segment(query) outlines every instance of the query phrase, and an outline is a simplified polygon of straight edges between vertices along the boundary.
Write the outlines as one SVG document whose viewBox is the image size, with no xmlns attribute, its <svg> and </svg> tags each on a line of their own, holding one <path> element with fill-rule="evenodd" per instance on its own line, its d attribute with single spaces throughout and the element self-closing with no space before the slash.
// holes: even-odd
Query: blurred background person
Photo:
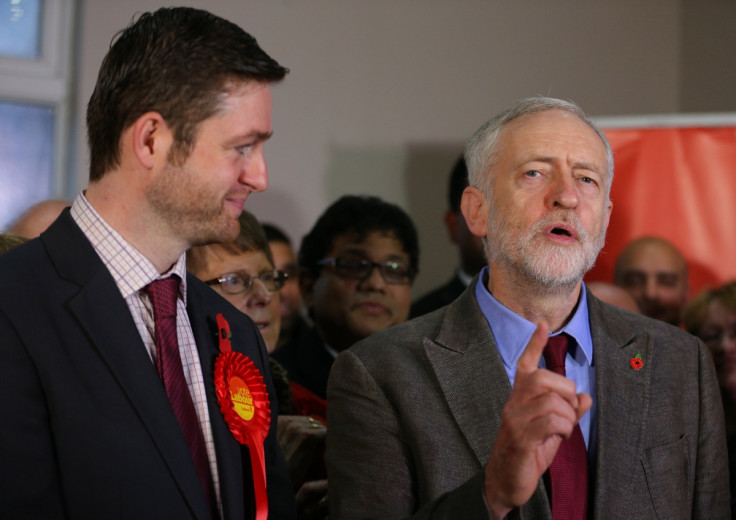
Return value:
<svg viewBox="0 0 736 520">
<path fill-rule="evenodd" d="M 725 415 L 728 444 L 730 479 L 732 518 L 736 518 L 736 280 L 715 289 L 705 290 L 693 299 L 683 312 L 683 323 L 687 331 L 700 338 L 708 347 L 712 353 L 718 379 L 721 389 Z"/>
<path fill-rule="evenodd" d="M 212 287 L 233 305 L 251 318 L 259 329 L 270 354 L 275 348 L 280 329 L 279 290 L 284 286 L 287 276 L 284 272 L 274 268 L 274 264 L 264 233 L 257 220 L 251 213 L 244 211 L 239 218 L 240 232 L 234 241 L 194 247 L 187 252 L 187 270 Z"/>
<path fill-rule="evenodd" d="M 448 208 L 444 215 L 444 222 L 449 239 L 456 245 L 459 256 L 460 264 L 453 276 L 449 281 L 417 299 L 411 306 L 411 318 L 430 312 L 450 303 L 458 297 L 469 284 L 474 276 L 482 269 L 486 262 L 481 239 L 469 231 L 464 217 L 460 209 L 460 204 L 463 191 L 468 185 L 468 174 L 465 159 L 461 156 L 456 162 L 451 172 L 448 185 Z"/>
<path fill-rule="evenodd" d="M 587 289 L 596 297 L 605 302 L 633 312 L 640 313 L 638 305 L 632 296 L 624 289 L 613 284 L 599 281 L 586 282 Z"/>
<path fill-rule="evenodd" d="M 614 283 L 628 291 L 636 301 L 642 313 L 647 316 L 678 326 L 681 322 L 681 316 L 689 294 L 688 267 L 685 258 L 673 244 L 659 237 L 647 236 L 632 241 L 623 249 L 617 258 L 614 269 Z"/>
<path fill-rule="evenodd" d="M 275 350 L 280 330 L 281 317 L 279 292 L 284 286 L 289 275 L 274 267 L 274 262 L 264 230 L 256 218 L 247 210 L 239 216 L 240 232 L 234 241 L 194 247 L 187 252 L 187 269 L 214 289 L 238 309 L 252 319 L 260 331 L 269 354 Z M 326 495 L 327 484 L 322 459 L 326 429 L 323 424 L 303 410 L 294 408 L 293 390 L 285 369 L 271 357 L 270 368 L 277 394 L 279 419 L 277 437 L 285 456 L 294 487 L 302 494 L 297 496 L 299 518 L 322 518 L 325 513 L 326 503 L 321 509 L 317 502 Z M 306 391 L 300 390 L 299 397 L 301 405 L 310 398 L 305 396 Z M 325 411 L 321 409 L 319 419 L 324 422 Z"/>
<path fill-rule="evenodd" d="M 65 200 L 49 199 L 37 203 L 31 206 L 16 219 L 9 227 L 8 231 L 27 238 L 34 238 L 40 235 L 60 214 L 64 208 L 71 206 L 70 202 Z"/>
<path fill-rule="evenodd" d="M 294 340 L 309 327 L 303 314 L 302 301 L 299 285 L 299 270 L 296 256 L 290 239 L 283 230 L 273 224 L 263 223 L 262 226 L 266 236 L 275 267 L 288 275 L 286 282 L 279 292 L 281 321 L 281 330 L 276 347 L 276 349 Z"/>
<path fill-rule="evenodd" d="M 274 352 L 274 357 L 286 367 L 290 378 L 325 400 L 327 379 L 336 355 L 361 339 L 405 321 L 408 317 L 411 300 L 411 288 L 418 269 L 419 254 L 417 233 L 411 218 L 398 206 L 371 196 L 343 196 L 327 208 L 304 238 L 299 251 L 300 285 L 302 296 L 314 326 L 305 334 Z"/>
</svg>

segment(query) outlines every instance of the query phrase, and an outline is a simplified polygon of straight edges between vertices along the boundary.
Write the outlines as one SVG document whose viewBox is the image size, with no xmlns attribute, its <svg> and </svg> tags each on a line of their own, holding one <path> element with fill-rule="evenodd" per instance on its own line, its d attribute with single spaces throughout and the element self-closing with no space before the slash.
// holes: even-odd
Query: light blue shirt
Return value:
<svg viewBox="0 0 736 520">
<path fill-rule="evenodd" d="M 590 456 L 592 455 L 591 444 L 595 448 L 596 431 L 597 403 L 595 387 L 595 370 L 592 338 L 590 328 L 586 296 L 587 291 L 583 283 L 578 303 L 571 319 L 557 334 L 564 332 L 575 339 L 575 346 L 570 348 L 565 360 L 566 376 L 576 383 L 578 393 L 588 393 L 593 399 L 593 406 L 581 419 L 579 424 Z M 518 315 L 500 303 L 487 289 L 488 266 L 481 271 L 476 287 L 476 297 L 480 307 L 487 320 L 495 340 L 511 385 L 513 387 L 517 364 L 532 335 L 536 328 L 535 324 Z M 541 369 L 545 367 L 545 360 L 541 356 L 539 365 Z"/>
</svg>

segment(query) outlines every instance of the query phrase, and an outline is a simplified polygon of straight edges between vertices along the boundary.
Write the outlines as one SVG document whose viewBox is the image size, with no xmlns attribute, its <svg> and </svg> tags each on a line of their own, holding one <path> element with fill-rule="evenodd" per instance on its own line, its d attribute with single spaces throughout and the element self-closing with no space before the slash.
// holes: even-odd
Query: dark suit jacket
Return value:
<svg viewBox="0 0 736 520">
<path fill-rule="evenodd" d="M 456 301 L 445 308 L 374 335 L 340 354 L 333 367 L 328 386 L 327 470 L 329 475 L 331 520 L 375 518 L 489 519 L 483 498 L 484 467 L 493 449 L 503 407 L 512 391 L 490 329 L 478 305 L 473 284 Z M 672 326 L 606 305 L 587 293 L 596 372 L 598 423 L 596 472 L 592 482 L 595 519 L 725 519 L 729 517 L 727 460 L 723 413 L 712 360 L 705 346 L 697 339 Z M 552 519 L 542 479 L 528 503 L 510 513 L 510 518 Z M 644 367 L 634 371 L 629 361 L 640 353 Z"/>
<path fill-rule="evenodd" d="M 322 399 L 326 399 L 326 391 L 328 376 L 334 360 L 333 356 L 324 348 L 324 344 L 315 327 L 311 327 L 293 341 L 275 351 L 272 355 L 286 370 L 291 381 L 299 384 Z"/>
<path fill-rule="evenodd" d="M 0 256 L 0 418 L 0 516 L 4 519 L 206 519 L 211 517 L 192 459 L 168 399 L 127 307 L 113 279 L 67 210 L 40 238 Z M 214 362 L 218 349 L 214 319 L 221 311 L 231 325 L 233 347 L 253 360 L 265 378 L 275 410 L 265 347 L 254 323 L 190 274 L 187 278 L 187 308 L 202 364 L 219 471 L 225 519 L 255 518 L 249 450 L 235 441 L 221 415 L 214 392 Z M 273 413 L 265 450 L 271 518 L 295 518 L 293 494 L 283 458 L 275 438 L 277 414 Z"/>
</svg>

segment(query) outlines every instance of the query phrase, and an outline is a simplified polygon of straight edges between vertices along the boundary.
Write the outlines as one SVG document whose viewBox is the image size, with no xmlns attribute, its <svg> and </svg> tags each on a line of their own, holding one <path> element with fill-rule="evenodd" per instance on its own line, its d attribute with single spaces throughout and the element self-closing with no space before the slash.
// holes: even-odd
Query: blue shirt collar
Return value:
<svg viewBox="0 0 736 520">
<path fill-rule="evenodd" d="M 488 273 L 487 265 L 481 272 L 478 278 L 475 290 L 478 303 L 490 327 L 507 372 L 512 380 L 518 360 L 524 350 L 536 328 L 536 324 L 529 321 L 515 313 L 500 303 L 487 289 Z M 581 365 L 593 366 L 593 348 L 589 320 L 586 294 L 587 290 L 583 283 L 577 307 L 571 319 L 559 333 L 565 332 L 576 340 L 577 348 L 571 353 L 573 360 Z M 543 357 L 540 364 L 544 364 Z"/>
</svg>

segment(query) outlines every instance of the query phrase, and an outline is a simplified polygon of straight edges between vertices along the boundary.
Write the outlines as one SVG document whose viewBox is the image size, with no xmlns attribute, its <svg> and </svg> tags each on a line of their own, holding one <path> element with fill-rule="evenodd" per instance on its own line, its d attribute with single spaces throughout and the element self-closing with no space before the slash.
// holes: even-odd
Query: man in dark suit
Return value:
<svg viewBox="0 0 736 520">
<path fill-rule="evenodd" d="M 613 156 L 605 136 L 577 106 L 567 101 L 540 97 L 523 100 L 482 126 L 465 148 L 471 183 L 463 195 L 462 207 L 469 229 L 486 240 L 489 265 L 457 300 L 445 308 L 374 335 L 339 355 L 333 367 L 328 386 L 327 466 L 330 477 L 331 518 L 514 518 L 537 519 L 566 518 L 675 518 L 724 519 L 729 518 L 728 475 L 723 412 L 713 366 L 706 347 L 699 340 L 670 325 L 605 304 L 586 291 L 582 279 L 602 247 L 612 207 L 609 196 L 613 173 Z"/>
<path fill-rule="evenodd" d="M 266 506 L 272 518 L 295 517 L 293 494 L 275 435 L 275 402 L 264 343 L 253 322 L 185 271 L 185 251 L 193 245 L 233 239 L 239 230 L 238 217 L 249 194 L 266 189 L 267 177 L 262 147 L 272 130 L 270 84 L 281 80 L 287 71 L 262 51 L 252 37 L 230 22 L 196 9 L 174 8 L 144 14 L 117 37 L 104 60 L 87 114 L 91 158 L 90 185 L 42 236 L 2 256 L 0 270 L 0 410 L 4 425 L 0 431 L 0 518 L 149 519 L 265 518 Z M 256 414 L 236 414 L 228 391 L 234 384 L 250 396 Z M 215 374 L 215 360 L 231 344 L 230 363 L 219 364 L 244 379 Z M 170 296 L 170 314 L 160 305 L 164 292 Z M 229 324 L 230 334 L 216 321 L 218 314 Z M 234 365 L 250 366 L 248 374 Z M 224 390 L 219 402 L 215 387 Z"/>
<path fill-rule="evenodd" d="M 461 294 L 470 283 L 474 277 L 486 263 L 481 238 L 470 232 L 461 211 L 460 205 L 463 191 L 468 185 L 468 173 L 464 157 L 460 157 L 455 164 L 451 173 L 448 185 L 448 207 L 444 215 L 444 222 L 449 239 L 456 245 L 460 260 L 460 264 L 453 276 L 449 281 L 425 294 L 412 303 L 410 314 L 410 318 L 416 317 L 428 313 L 452 302 Z"/>
</svg>

